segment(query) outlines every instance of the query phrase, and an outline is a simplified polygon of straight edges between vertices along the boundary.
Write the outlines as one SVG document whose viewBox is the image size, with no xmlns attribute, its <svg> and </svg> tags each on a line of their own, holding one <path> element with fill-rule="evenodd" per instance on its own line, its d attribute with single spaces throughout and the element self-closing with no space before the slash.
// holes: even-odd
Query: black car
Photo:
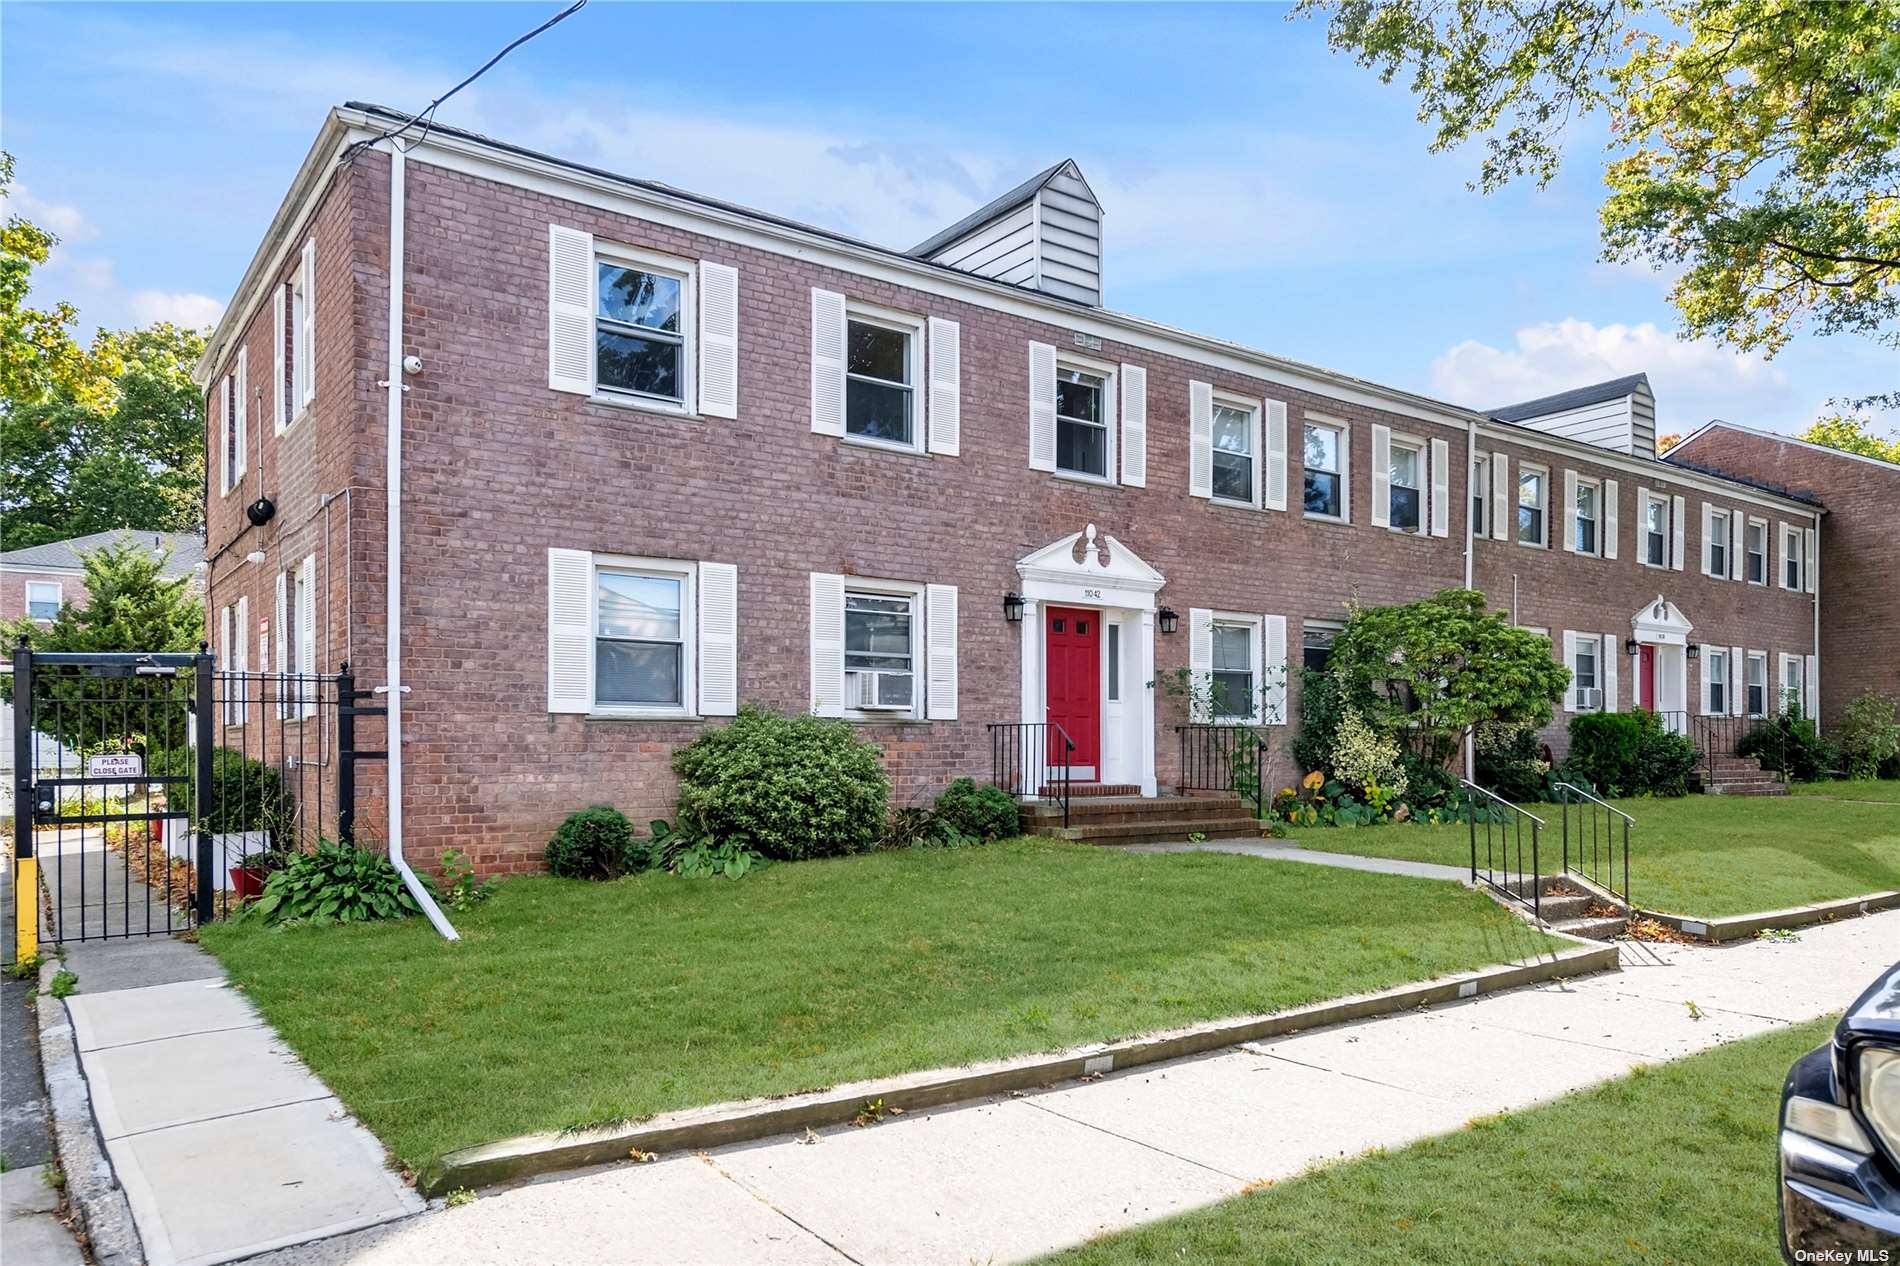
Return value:
<svg viewBox="0 0 1900 1266">
<path fill-rule="evenodd" d="M 1891 1263 L 1900 1266 L 1900 964 L 1893 965 L 1847 1010 L 1829 1043 L 1803 1057 L 1791 1069 L 1783 1089 L 1780 1140 L 1780 1221 L 1783 1256 L 1788 1263 Z"/>
</svg>

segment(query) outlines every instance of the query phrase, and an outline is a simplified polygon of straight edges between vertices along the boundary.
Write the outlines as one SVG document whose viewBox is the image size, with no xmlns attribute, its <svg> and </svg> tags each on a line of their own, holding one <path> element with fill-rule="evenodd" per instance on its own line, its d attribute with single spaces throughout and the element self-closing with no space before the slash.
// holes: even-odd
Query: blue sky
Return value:
<svg viewBox="0 0 1900 1266">
<path fill-rule="evenodd" d="M 1061 156 L 1076 157 L 1106 207 L 1105 284 L 1109 306 L 1471 406 L 1495 405 L 1641 369 L 1652 375 L 1664 429 L 1688 429 L 1712 416 L 1783 430 L 1803 427 L 1827 398 L 1892 388 L 1891 352 L 1860 340 L 1801 337 L 1772 362 L 1677 338 L 1664 277 L 1597 261 L 1602 133 L 1581 131 L 1554 186 L 1483 196 L 1466 190 L 1477 154 L 1430 155 L 1410 96 L 1326 49 L 1323 27 L 1276 6 L 705 6 L 595 3 L 521 49 L 443 109 L 441 118 L 538 149 L 786 214 L 904 248 Z M 76 302 L 87 325 L 216 317 L 331 103 L 364 98 L 415 110 L 560 5 L 550 4 L 7 4 L 0 11 L 0 136 L 18 161 L 15 205 L 66 238 L 35 294 Z"/>
</svg>

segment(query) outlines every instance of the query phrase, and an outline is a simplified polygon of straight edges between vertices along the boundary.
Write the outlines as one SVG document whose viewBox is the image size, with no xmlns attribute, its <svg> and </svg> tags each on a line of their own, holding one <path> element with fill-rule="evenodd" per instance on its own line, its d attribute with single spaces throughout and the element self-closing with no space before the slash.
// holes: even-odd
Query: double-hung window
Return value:
<svg viewBox="0 0 1900 1266">
<path fill-rule="evenodd" d="M 1323 671 L 1328 667 L 1335 639 L 1343 626 L 1334 623 L 1308 620 L 1303 623 L 1302 634 L 1302 666 L 1308 670 Z"/>
<path fill-rule="evenodd" d="M 1107 378 L 1102 374 L 1059 363 L 1056 375 L 1056 394 L 1057 470 L 1099 479 L 1109 478 L 1111 440 L 1109 427 Z"/>
<path fill-rule="evenodd" d="M 1488 455 L 1478 455 L 1473 460 L 1471 468 L 1471 532 L 1474 537 L 1481 538 L 1489 534 L 1489 510 L 1491 493 L 1490 462 Z"/>
<path fill-rule="evenodd" d="M 1212 416 L 1212 495 L 1214 499 L 1251 506 L 1258 505 L 1259 437 L 1259 413 L 1257 407 L 1216 396 Z"/>
<path fill-rule="evenodd" d="M 1643 561 L 1646 565 L 1659 568 L 1668 566 L 1670 531 L 1668 499 L 1654 494 L 1645 494 L 1643 513 Z"/>
<path fill-rule="evenodd" d="M 915 328 L 899 321 L 852 312 L 847 321 L 846 405 L 845 434 L 861 439 L 913 449 L 920 448 L 916 398 L 917 338 Z"/>
<path fill-rule="evenodd" d="M 1543 469 L 1526 465 L 1520 467 L 1518 483 L 1518 509 L 1517 538 L 1520 543 L 1542 547 L 1547 546 L 1548 473 Z"/>
<path fill-rule="evenodd" d="M 1601 639 L 1594 635 L 1582 633 L 1574 638 L 1572 667 L 1577 705 L 1580 710 L 1596 710 L 1602 707 L 1602 681 L 1600 669 Z"/>
<path fill-rule="evenodd" d="M 851 712 L 882 715 L 916 715 L 919 695 L 916 678 L 918 615 L 918 597 L 915 593 L 846 590 L 844 612 L 844 662 L 845 708 Z"/>
<path fill-rule="evenodd" d="M 600 566 L 595 573 L 595 703 L 602 712 L 616 709 L 688 711 L 691 671 L 690 618 L 693 607 L 690 572 Z"/>
<path fill-rule="evenodd" d="M 1573 546 L 1576 553 L 1595 556 L 1601 551 L 1600 525 L 1602 489 L 1597 481 L 1579 479 L 1576 486 L 1575 524 Z"/>
<path fill-rule="evenodd" d="M 1251 722 L 1257 717 L 1257 661 L 1256 650 L 1259 628 L 1256 622 L 1215 619 L 1212 628 L 1212 653 L 1211 712 L 1215 722 Z"/>
<path fill-rule="evenodd" d="M 27 581 L 25 585 L 25 595 L 26 613 L 29 618 L 36 621 L 50 622 L 57 618 L 62 602 L 62 585 L 58 582 Z"/>
<path fill-rule="evenodd" d="M 1745 532 L 1745 573 L 1748 584 L 1766 585 L 1768 565 L 1767 555 L 1768 547 L 1767 543 L 1768 527 L 1764 520 L 1748 519 Z"/>
<path fill-rule="evenodd" d="M 1425 475 L 1425 459 L 1423 446 L 1394 436 L 1390 441 L 1389 460 L 1388 523 L 1393 529 L 1414 532 L 1421 532 L 1423 495 L 1422 488 Z"/>
<path fill-rule="evenodd" d="M 1727 715 L 1730 708 L 1729 656 L 1722 648 L 1714 648 L 1714 653 L 1703 655 L 1703 670 L 1706 676 L 1707 705 L 1706 712 L 1711 715 Z"/>
<path fill-rule="evenodd" d="M 1731 514 L 1728 510 L 1711 509 L 1707 517 L 1708 528 L 1705 546 L 1705 574 L 1725 580 L 1729 575 L 1731 520 Z"/>
<path fill-rule="evenodd" d="M 1784 527 L 1782 534 L 1783 575 L 1782 582 L 1784 589 L 1798 591 L 1803 588 L 1803 570 L 1805 563 L 1802 530 L 1797 527 Z"/>
<path fill-rule="evenodd" d="M 1783 654 L 1779 656 L 1780 685 L 1781 691 L 1780 710 L 1800 709 L 1806 715 L 1803 696 L 1804 681 L 1803 676 L 1803 661 L 1800 655 Z"/>
<path fill-rule="evenodd" d="M 1764 652 L 1747 652 L 1746 663 L 1746 712 L 1751 717 L 1766 716 L 1768 700 L 1767 673 L 1767 657 Z"/>
<path fill-rule="evenodd" d="M 596 378 L 599 391 L 609 395 L 683 406 L 686 399 L 688 274 L 629 259 L 607 256 L 596 259 L 596 309 L 595 332 Z"/>
<path fill-rule="evenodd" d="M 1304 428 L 1304 510 L 1307 515 L 1335 519 L 1345 519 L 1347 512 L 1345 480 L 1346 464 L 1346 431 L 1341 427 L 1308 420 Z"/>
</svg>

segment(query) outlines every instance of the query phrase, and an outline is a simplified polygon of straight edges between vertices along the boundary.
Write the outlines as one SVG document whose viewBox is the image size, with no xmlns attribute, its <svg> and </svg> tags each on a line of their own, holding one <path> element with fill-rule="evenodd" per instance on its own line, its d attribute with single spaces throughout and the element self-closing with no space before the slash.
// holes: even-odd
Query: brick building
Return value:
<svg viewBox="0 0 1900 1266">
<path fill-rule="evenodd" d="M 1060 724 L 1073 741 L 1076 778 L 1161 795 L 1179 783 L 1183 700 L 1150 684 L 1184 668 L 1216 689 L 1212 720 L 1266 726 L 1282 780 L 1300 701 L 1284 665 L 1318 661 L 1350 603 L 1396 603 L 1467 583 L 1549 637 L 1577 676 L 1565 710 L 1651 704 L 1679 725 L 1816 691 L 1817 502 L 1656 459 L 1648 383 L 1632 379 L 1489 413 L 1472 411 L 1102 307 L 1101 210 L 1077 166 L 1064 161 L 907 253 L 437 126 L 382 140 L 408 116 L 354 104 L 332 111 L 198 366 L 211 420 L 208 617 L 225 660 L 268 671 L 356 666 L 360 680 L 384 682 L 400 712 L 400 830 L 414 857 L 456 846 L 487 870 L 534 868 L 551 828 L 572 809 L 606 800 L 636 819 L 672 814 L 671 751 L 741 703 L 846 717 L 884 748 L 899 804 L 924 799 L 955 775 L 991 776 L 998 725 Z"/>
<path fill-rule="evenodd" d="M 203 539 L 195 533 L 168 533 L 120 529 L 0 552 L 0 620 L 15 621 L 27 614 L 37 621 L 51 622 L 62 605 L 85 606 L 84 557 L 106 545 L 122 542 L 148 543 L 153 551 L 166 557 L 162 575 L 168 578 L 195 577 L 203 555 Z"/>
<path fill-rule="evenodd" d="M 1714 421 L 1697 430 L 1668 452 L 1666 460 L 1681 467 L 1739 478 L 1823 501 L 1829 512 L 1821 543 L 1818 572 L 1827 579 L 1827 601 L 1819 609 L 1820 658 L 1831 666 L 1827 684 L 1816 702 L 1823 727 L 1834 726 L 1850 701 L 1869 689 L 1900 702 L 1900 522 L 1894 508 L 1900 505 L 1900 465 L 1722 421 Z"/>
</svg>

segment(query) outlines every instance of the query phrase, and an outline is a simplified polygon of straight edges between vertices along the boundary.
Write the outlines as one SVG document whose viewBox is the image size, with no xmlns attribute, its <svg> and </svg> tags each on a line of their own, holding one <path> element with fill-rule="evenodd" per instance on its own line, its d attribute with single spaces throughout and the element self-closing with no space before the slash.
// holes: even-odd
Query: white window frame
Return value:
<svg viewBox="0 0 1900 1266">
<path fill-rule="evenodd" d="M 1387 446 L 1387 530 L 1406 535 L 1429 536 L 1431 527 L 1431 495 L 1432 475 L 1429 464 L 1429 442 L 1425 438 L 1395 431 L 1390 433 Z M 1413 454 L 1416 485 L 1410 489 L 1418 494 L 1418 525 L 1413 528 L 1402 527 L 1395 522 L 1392 513 L 1392 490 L 1401 486 L 1396 482 L 1397 454 L 1402 451 Z"/>
<path fill-rule="evenodd" d="M 1708 526 L 1703 544 L 1703 572 L 1708 577 L 1727 580 L 1730 576 L 1734 561 L 1729 555 L 1732 548 L 1734 511 L 1716 506 L 1710 506 L 1705 520 Z M 1718 568 L 1714 565 L 1714 553 L 1719 548 L 1722 552 L 1722 566 Z"/>
<path fill-rule="evenodd" d="M 649 576 L 680 581 L 681 658 L 680 701 L 678 705 L 603 703 L 599 698 L 597 669 L 590 670 L 591 687 L 590 712 L 595 716 L 636 719 L 697 719 L 697 600 L 698 564 L 693 562 L 594 553 L 589 581 L 589 654 L 597 659 L 599 639 L 599 579 L 602 573 Z"/>
<path fill-rule="evenodd" d="M 928 614 L 924 585 L 920 583 L 870 580 L 848 575 L 844 588 L 844 618 L 841 624 L 841 657 L 849 654 L 847 631 L 849 602 L 853 594 L 882 599 L 904 599 L 910 604 L 912 698 L 909 709 L 866 709 L 856 706 L 852 678 L 858 670 L 842 668 L 845 695 L 844 718 L 861 722 L 884 722 L 924 719 L 928 681 L 927 647 L 925 637 Z"/>
<path fill-rule="evenodd" d="M 1350 523 L 1352 518 L 1351 445 L 1351 426 L 1346 420 L 1309 412 L 1304 417 L 1300 439 L 1302 460 L 1300 497 L 1304 517 L 1321 522 Z M 1338 470 L 1340 514 L 1330 515 L 1305 510 L 1304 490 L 1307 467 L 1304 460 L 1306 430 L 1313 428 L 1329 430 L 1337 435 Z"/>
<path fill-rule="evenodd" d="M 596 237 L 590 265 L 589 338 L 589 374 L 592 381 L 591 400 L 601 404 L 693 417 L 696 408 L 698 344 L 697 274 L 699 265 L 693 260 L 602 240 Z M 602 263 L 666 276 L 680 282 L 680 396 L 678 400 L 601 386 L 598 369 L 600 315 L 599 306 L 599 267 Z"/>
<path fill-rule="evenodd" d="M 1603 557 L 1605 528 L 1603 480 L 1579 475 L 1575 482 L 1578 502 L 1574 508 L 1574 518 L 1578 524 L 1587 521 L 1593 524 L 1593 549 L 1584 550 L 1573 537 L 1572 544 L 1575 553 L 1587 557 Z M 1581 496 L 1587 490 L 1591 492 L 1593 513 L 1587 520 L 1581 509 Z"/>
<path fill-rule="evenodd" d="M 1549 466 L 1520 461 L 1516 476 L 1516 494 L 1512 504 L 1513 512 L 1512 537 L 1518 544 L 1533 548 L 1548 549 L 1551 529 L 1551 484 Z M 1540 512 L 1541 539 L 1533 541 L 1524 539 L 1519 513 L 1524 507 L 1523 486 L 1526 476 L 1534 476 L 1538 479 L 1539 501 L 1536 507 Z"/>
<path fill-rule="evenodd" d="M 1806 546 L 1804 534 L 1800 526 L 1785 524 L 1780 529 L 1782 550 L 1777 578 L 1780 588 L 1792 592 L 1799 592 L 1803 590 L 1806 578 Z M 1795 567 L 1796 583 L 1788 584 L 1788 571 L 1791 563 Z"/>
<path fill-rule="evenodd" d="M 1743 578 L 1746 583 L 1762 587 L 1769 587 L 1773 565 L 1770 526 L 1766 519 L 1750 516 L 1745 519 L 1743 538 Z M 1749 576 L 1749 560 L 1755 553 L 1750 547 L 1750 537 L 1758 528 L 1760 532 L 1761 548 L 1759 553 L 1762 563 L 1760 580 Z"/>
<path fill-rule="evenodd" d="M 24 586 L 24 612 L 28 618 L 40 623 L 50 623 L 57 617 L 59 609 L 63 606 L 63 583 L 58 581 L 40 581 L 28 580 Z M 53 616 L 40 616 L 33 614 L 34 594 L 35 589 L 41 590 L 52 589 Z"/>
<path fill-rule="evenodd" d="M 1744 715 L 1758 718 L 1770 715 L 1768 708 L 1772 702 L 1768 655 L 1765 651 L 1750 650 L 1745 652 L 1743 692 Z M 1762 707 L 1759 711 L 1750 707 L 1749 692 L 1756 687 L 1755 676 L 1759 666 Z"/>
<path fill-rule="evenodd" d="M 291 418 L 283 429 L 287 430 L 303 417 L 314 397 L 314 311 L 311 292 L 314 276 L 307 276 L 303 260 L 315 251 L 313 239 L 306 243 L 291 282 L 289 313 L 292 331 L 290 376 L 291 384 Z"/>
<path fill-rule="evenodd" d="M 1258 509 L 1262 503 L 1262 480 L 1265 463 L 1263 421 L 1264 406 L 1260 400 L 1216 389 L 1212 394 L 1209 441 L 1210 445 L 1210 500 L 1216 504 L 1236 507 Z M 1248 414 L 1249 457 L 1251 477 L 1250 497 L 1243 501 L 1222 496 L 1212 491 L 1214 484 L 1212 472 L 1214 459 L 1223 451 L 1213 445 L 1211 414 L 1223 407 Z"/>
<path fill-rule="evenodd" d="M 1729 680 L 1729 659 L 1727 647 L 1706 649 L 1701 657 L 1703 707 L 1704 715 L 1722 716 L 1732 714 L 1734 701 L 1734 683 Z M 1715 704 L 1715 692 L 1718 685 L 1722 692 L 1720 707 Z"/>
<path fill-rule="evenodd" d="M 1053 417 L 1055 452 L 1053 475 L 1058 478 L 1103 486 L 1114 486 L 1118 483 L 1119 460 L 1119 441 L 1118 366 L 1112 363 L 1074 356 L 1058 348 L 1056 359 L 1055 374 L 1057 381 Z M 1102 384 L 1101 424 L 1106 436 L 1104 475 L 1097 475 L 1065 468 L 1060 465 L 1060 429 L 1064 420 L 1059 410 L 1060 379 L 1064 372 L 1079 372 L 1101 378 Z"/>
<path fill-rule="evenodd" d="M 847 300 L 846 313 L 845 397 L 843 423 L 845 429 L 841 439 L 845 442 L 870 448 L 917 454 L 928 453 L 925 416 L 928 387 L 923 381 L 925 321 L 922 317 Z M 853 378 L 883 384 L 886 380 L 851 374 L 849 370 L 849 327 L 852 321 L 902 333 L 906 340 L 906 370 L 910 395 L 910 427 L 912 438 L 909 444 L 853 434 L 850 429 L 849 384 Z"/>
<path fill-rule="evenodd" d="M 1776 701 L 1777 713 L 1785 711 L 1791 701 L 1800 706 L 1802 717 L 1811 719 L 1805 696 L 1806 679 L 1804 658 L 1798 654 L 1780 653 L 1778 657 L 1780 688 Z"/>
<path fill-rule="evenodd" d="M 1316 618 L 1301 620 L 1300 662 L 1304 670 L 1308 636 L 1315 634 L 1326 634 L 1326 647 L 1329 658 L 1337 635 L 1344 630 L 1344 622 Z"/>
<path fill-rule="evenodd" d="M 1267 684 L 1264 679 L 1264 617 L 1256 614 L 1216 611 L 1211 613 L 1211 628 L 1217 630 L 1223 627 L 1244 627 L 1249 633 L 1249 670 L 1254 684 L 1250 694 L 1250 713 L 1245 716 L 1223 716 L 1213 710 L 1213 683 L 1216 670 L 1213 666 L 1211 639 L 1208 664 L 1208 720 L 1213 725 L 1247 726 L 1261 726 Z"/>
<path fill-rule="evenodd" d="M 1470 464 L 1470 508 L 1468 512 L 1470 519 L 1470 534 L 1473 539 L 1483 538 L 1489 535 L 1490 502 L 1492 497 L 1489 453 L 1475 453 Z"/>
<path fill-rule="evenodd" d="M 1668 495 L 1644 490 L 1639 521 L 1639 561 L 1643 566 L 1658 570 L 1669 570 L 1672 547 L 1671 501 Z M 1652 562 L 1650 555 L 1650 539 L 1653 534 L 1661 537 L 1661 561 Z M 1660 527 L 1653 533 L 1650 525 L 1649 512 L 1651 506 L 1661 507 Z"/>
</svg>

